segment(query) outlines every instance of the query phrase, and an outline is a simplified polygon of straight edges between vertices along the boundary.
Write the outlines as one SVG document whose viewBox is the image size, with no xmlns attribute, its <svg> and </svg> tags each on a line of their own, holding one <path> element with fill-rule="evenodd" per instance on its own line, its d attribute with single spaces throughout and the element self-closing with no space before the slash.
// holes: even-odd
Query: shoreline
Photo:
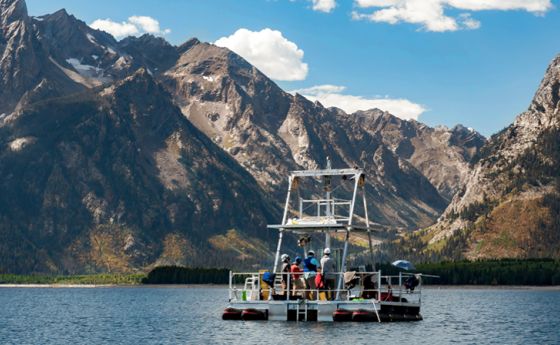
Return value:
<svg viewBox="0 0 560 345">
<path fill-rule="evenodd" d="M 164 288 L 173 289 L 184 288 L 188 289 L 197 288 L 227 288 L 228 284 L 127 284 L 42 284 L 0 284 L 0 289 L 5 288 L 49 288 L 53 289 L 60 288 L 82 288 L 86 289 L 97 288 Z M 548 286 L 520 285 L 424 285 L 422 289 L 431 290 L 449 290 L 453 289 L 474 290 L 515 290 L 538 291 L 560 291 L 560 285 Z"/>
<path fill-rule="evenodd" d="M 423 289 L 438 290 L 454 289 L 475 290 L 515 290 L 548 291 L 560 291 L 560 285 L 541 286 L 533 285 L 423 285 Z"/>
<path fill-rule="evenodd" d="M 226 284 L 0 284 L 0 289 L 3 288 L 59 288 L 226 288 L 229 286 Z"/>
</svg>

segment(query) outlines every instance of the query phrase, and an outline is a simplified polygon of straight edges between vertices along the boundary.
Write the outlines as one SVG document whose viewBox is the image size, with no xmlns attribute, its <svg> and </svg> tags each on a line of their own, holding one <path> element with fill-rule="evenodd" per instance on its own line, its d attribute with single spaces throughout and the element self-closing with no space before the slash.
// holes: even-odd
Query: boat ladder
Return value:
<svg viewBox="0 0 560 345">
<path fill-rule="evenodd" d="M 306 304 L 304 300 L 301 300 L 296 306 L 296 321 L 300 321 L 300 317 L 303 316 L 303 321 L 307 321 L 307 315 L 308 307 L 307 302 Z M 301 307 L 303 303 L 304 308 L 302 309 Z"/>
</svg>

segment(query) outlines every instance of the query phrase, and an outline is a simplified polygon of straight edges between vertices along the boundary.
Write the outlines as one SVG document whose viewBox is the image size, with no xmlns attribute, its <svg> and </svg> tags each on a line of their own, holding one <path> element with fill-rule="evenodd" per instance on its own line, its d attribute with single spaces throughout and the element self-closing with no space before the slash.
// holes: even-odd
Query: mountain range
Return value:
<svg viewBox="0 0 560 345">
<path fill-rule="evenodd" d="M 480 133 L 462 126 L 432 128 L 414 120 L 407 121 L 377 109 L 350 114 L 284 91 L 258 69 L 232 51 L 193 39 L 176 47 L 151 34 L 118 41 L 106 32 L 95 30 L 64 10 L 38 17 L 29 17 L 24 0 L 0 0 L 0 273 L 59 272 L 65 273 L 134 271 L 160 264 L 180 264 L 192 266 L 246 266 L 259 262 L 269 262 L 275 234 L 265 230 L 265 223 L 279 221 L 289 170 L 321 168 L 330 157 L 335 168 L 359 166 L 366 169 L 370 217 L 381 229 L 398 229 L 407 237 L 415 228 L 426 234 L 426 251 L 464 232 L 463 206 L 471 204 L 483 165 L 492 166 L 498 149 L 511 134 L 543 128 L 536 121 L 558 104 L 557 84 L 551 81 L 540 89 L 557 89 L 551 93 L 542 92 L 524 118 L 522 127 L 500 133 L 488 142 Z M 454 255 L 471 255 L 466 244 L 454 251 Z M 489 194 L 477 203 L 495 202 Z M 539 157 L 546 160 L 550 153 L 545 149 Z M 537 188 L 552 188 L 549 180 Z M 502 167 L 506 172 L 514 169 L 506 164 Z"/>
<path fill-rule="evenodd" d="M 517 117 L 512 124 L 493 136 L 479 151 L 473 161 L 473 168 L 465 183 L 436 224 L 417 233 L 416 239 L 421 238 L 425 245 L 425 254 L 438 253 L 444 257 L 478 259 L 501 257 L 524 258 L 560 258 L 560 54 L 551 63 L 528 109 Z"/>
</svg>

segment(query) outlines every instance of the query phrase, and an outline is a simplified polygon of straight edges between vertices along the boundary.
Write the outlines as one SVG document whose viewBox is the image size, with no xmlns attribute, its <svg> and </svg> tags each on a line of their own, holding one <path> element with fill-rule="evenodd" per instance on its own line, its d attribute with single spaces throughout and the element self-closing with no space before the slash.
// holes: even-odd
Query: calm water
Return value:
<svg viewBox="0 0 560 345">
<path fill-rule="evenodd" d="M 227 296 L 226 288 L 79 288 L 75 289 L 21 288 L 0 288 L 0 344 L 336 344 L 431 344 L 560 344 L 560 291 L 444 289 L 424 289 L 423 321 L 414 323 L 361 324 L 357 323 L 309 323 L 221 321 L 221 315 Z"/>
</svg>

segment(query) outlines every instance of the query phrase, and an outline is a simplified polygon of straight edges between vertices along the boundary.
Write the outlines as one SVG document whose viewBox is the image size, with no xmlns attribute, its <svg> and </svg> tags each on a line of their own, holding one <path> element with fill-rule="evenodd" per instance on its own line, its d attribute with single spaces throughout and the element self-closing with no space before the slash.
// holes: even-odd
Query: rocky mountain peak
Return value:
<svg viewBox="0 0 560 345">
<path fill-rule="evenodd" d="M 480 159 L 481 163 L 497 168 L 495 158 L 490 157 L 495 150 L 499 148 L 500 158 L 506 158 L 500 160 L 501 165 L 507 165 L 509 161 L 523 154 L 534 145 L 538 142 L 539 138 L 543 132 L 560 127 L 560 54 L 549 64 L 544 77 L 527 111 L 524 112 L 517 116 L 513 124 L 491 138 L 489 145 L 483 151 Z"/>
<path fill-rule="evenodd" d="M 0 0 L 0 24 L 3 28 L 13 22 L 21 20 L 27 20 L 28 18 L 27 6 L 24 0 Z"/>
<path fill-rule="evenodd" d="M 302 95 L 298 93 L 295 93 L 293 96 L 293 100 L 295 104 L 299 104 L 300 106 L 311 107 L 315 104 Z"/>
<path fill-rule="evenodd" d="M 165 92 L 158 84 L 150 73 L 146 68 L 140 68 L 131 75 L 122 80 L 117 82 L 114 86 L 110 86 L 107 90 L 111 90 L 116 100 L 120 98 L 125 99 L 134 99 L 138 97 L 138 95 L 142 95 L 141 100 L 139 98 L 139 103 L 144 104 L 149 103 L 162 96 L 161 93 Z M 102 90 L 102 94 L 107 93 Z"/>
<path fill-rule="evenodd" d="M 8 113 L 12 111 L 22 95 L 36 85 L 40 80 L 41 67 L 37 57 L 41 53 L 34 35 L 33 28 L 30 24 L 25 1 L 21 0 L 0 0 L 0 113 Z"/>
<path fill-rule="evenodd" d="M 375 118 L 382 116 L 385 114 L 389 114 L 389 113 L 384 111 L 377 108 L 371 108 L 373 109 L 364 110 L 360 110 L 353 113 L 354 116 L 366 117 Z"/>
<path fill-rule="evenodd" d="M 194 46 L 195 46 L 201 43 L 197 38 L 192 38 L 182 44 L 177 48 L 177 52 L 180 54 L 182 54 L 184 53 Z"/>
<path fill-rule="evenodd" d="M 125 38 L 121 41 L 122 46 L 126 46 L 132 44 L 141 44 L 146 46 L 147 48 L 152 47 L 172 47 L 164 38 L 155 36 L 151 34 L 146 33 L 138 37 L 134 36 L 130 36 Z"/>
<path fill-rule="evenodd" d="M 68 13 L 66 9 L 63 8 L 49 15 L 46 15 L 41 18 L 44 18 L 50 20 L 71 22 L 75 20 L 77 20 L 74 16 Z"/>
<path fill-rule="evenodd" d="M 137 68 L 144 66 L 150 69 L 153 73 L 158 74 L 170 68 L 176 62 L 180 55 L 175 47 L 168 43 L 165 39 L 148 34 L 145 34 L 139 37 L 128 37 L 122 40 L 118 44 L 120 49 L 126 54 L 133 58 L 133 64 L 132 68 Z"/>
<path fill-rule="evenodd" d="M 56 55 L 79 54 L 84 54 L 95 50 L 97 54 L 104 54 L 108 52 L 109 48 L 114 49 L 117 44 L 116 40 L 109 34 L 105 32 L 93 29 L 84 22 L 71 15 L 64 8 L 52 14 L 41 16 L 37 24 L 43 40 L 48 40 L 48 46 L 54 46 L 53 53 L 60 53 Z M 74 56 L 72 57 L 79 58 L 84 56 Z M 64 51 L 61 54 L 60 50 Z"/>
<path fill-rule="evenodd" d="M 124 86 L 129 86 L 133 85 L 136 87 L 140 87 L 140 89 L 135 89 L 132 91 L 139 92 L 146 91 L 146 85 L 155 84 L 154 78 L 150 72 L 145 68 L 140 68 L 131 75 L 120 81 L 116 83 L 115 88 L 117 89 Z M 142 95 L 147 96 L 147 93 Z"/>
<path fill-rule="evenodd" d="M 203 43 L 191 40 L 179 47 L 178 50 L 182 52 L 177 64 L 179 66 L 190 66 L 192 73 L 201 74 L 206 74 L 211 73 L 215 74 L 220 73 L 224 74 L 227 73 L 230 67 L 242 67 L 237 64 L 232 62 L 232 56 L 236 55 L 226 48 L 219 47 L 209 43 Z M 244 67 L 247 67 L 248 63 L 246 63 Z"/>
<path fill-rule="evenodd" d="M 472 158 L 485 143 L 485 138 L 475 131 L 459 126 L 451 130 L 446 127 L 432 128 L 413 120 L 404 120 L 384 111 L 377 109 L 373 109 L 365 111 L 359 111 L 347 116 L 358 123 L 365 130 L 378 139 L 400 157 L 405 159 L 426 176 L 446 200 L 450 200 L 463 184 L 470 170 L 469 163 Z M 434 165 L 434 161 L 438 161 L 438 166 Z"/>
<path fill-rule="evenodd" d="M 481 134 L 471 128 L 468 128 L 460 124 L 455 126 L 448 132 L 450 132 L 449 141 L 448 139 L 449 144 L 458 147 L 462 147 L 463 149 L 461 152 L 467 162 L 471 161 L 478 151 L 486 142 L 486 138 Z"/>
<path fill-rule="evenodd" d="M 179 109 L 173 104 L 171 96 L 160 84 L 146 68 L 140 68 L 131 75 L 100 92 L 104 96 L 109 96 L 117 115 L 120 115 L 122 121 L 133 125 L 139 129 L 138 137 L 142 137 L 151 134 L 169 125 L 169 121 L 176 121 L 177 117 L 181 114 Z"/>
<path fill-rule="evenodd" d="M 560 120 L 560 55 L 557 55 L 550 64 L 540 85 L 529 108 L 529 111 L 544 113 L 551 115 L 555 118 L 543 119 L 543 122 L 552 122 L 549 124 L 558 124 Z"/>
</svg>

